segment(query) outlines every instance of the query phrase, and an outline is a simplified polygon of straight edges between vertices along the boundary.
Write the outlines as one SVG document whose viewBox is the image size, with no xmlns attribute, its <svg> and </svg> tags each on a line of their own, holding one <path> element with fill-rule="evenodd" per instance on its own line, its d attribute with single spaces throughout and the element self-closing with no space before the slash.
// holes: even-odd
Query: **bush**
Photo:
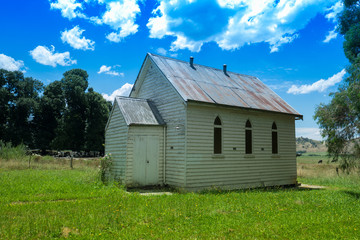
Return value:
<svg viewBox="0 0 360 240">
<path fill-rule="evenodd" d="M 11 143 L 5 143 L 1 141 L 0 142 L 0 158 L 9 161 L 7 160 L 15 159 L 17 160 L 22 159 L 26 157 L 26 146 L 23 144 L 21 144 L 15 147 L 13 147 Z"/>
<path fill-rule="evenodd" d="M 105 183 L 110 181 L 112 176 L 111 169 L 112 164 L 112 160 L 111 153 L 110 153 L 108 154 L 107 154 L 101 159 L 100 164 L 100 172 L 99 170 L 100 176 L 100 180 Z"/>
</svg>

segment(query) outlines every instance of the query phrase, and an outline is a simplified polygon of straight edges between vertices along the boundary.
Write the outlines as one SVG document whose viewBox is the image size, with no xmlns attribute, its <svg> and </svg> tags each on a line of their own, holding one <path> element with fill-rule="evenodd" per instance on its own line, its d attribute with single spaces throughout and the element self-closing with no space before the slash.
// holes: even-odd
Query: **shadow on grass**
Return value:
<svg viewBox="0 0 360 240">
<path fill-rule="evenodd" d="M 264 187 L 250 188 L 242 189 L 238 189 L 228 190 L 219 188 L 215 188 L 209 189 L 193 192 L 193 193 L 203 195 L 208 194 L 214 194 L 218 195 L 221 194 L 238 193 L 261 192 L 270 192 L 274 193 L 278 192 L 295 191 L 297 192 L 304 191 L 325 190 L 320 188 L 306 188 L 293 185 L 294 186 L 284 186 Z M 144 187 L 129 187 L 125 190 L 130 193 L 159 193 L 163 192 L 183 194 L 192 193 L 192 192 L 179 188 L 173 188 L 169 186 L 148 186 Z"/>
<path fill-rule="evenodd" d="M 249 188 L 245 189 L 229 190 L 216 189 L 204 190 L 198 193 L 201 194 L 219 194 L 238 193 L 261 192 L 276 193 L 292 191 L 293 192 L 311 191 L 318 190 L 316 191 L 323 190 L 325 189 L 317 188 L 305 188 L 297 186 L 274 186 L 272 187 L 265 187 Z"/>
<path fill-rule="evenodd" d="M 126 190 L 127 192 L 132 193 L 156 193 L 165 192 L 178 193 L 177 189 L 172 188 L 168 186 L 153 185 L 153 186 L 135 187 L 127 187 Z"/>
<path fill-rule="evenodd" d="M 342 192 L 352 197 L 357 200 L 360 200 L 360 193 L 359 192 L 351 191 L 344 191 Z"/>
</svg>

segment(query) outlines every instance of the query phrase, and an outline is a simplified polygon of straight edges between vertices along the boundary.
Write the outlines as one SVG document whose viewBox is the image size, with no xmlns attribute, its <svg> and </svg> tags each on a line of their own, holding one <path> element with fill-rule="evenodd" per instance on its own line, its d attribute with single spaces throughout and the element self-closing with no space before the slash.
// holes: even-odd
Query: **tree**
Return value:
<svg viewBox="0 0 360 240">
<path fill-rule="evenodd" d="M 9 76 L 9 72 L 3 69 L 0 69 L 0 120 L 0 140 L 5 140 L 5 139 L 7 135 L 7 124 L 9 119 L 10 109 L 9 103 L 10 103 L 12 95 L 10 90 L 9 87 L 8 81 Z"/>
<path fill-rule="evenodd" d="M 360 0 L 344 0 L 344 9 L 338 17 L 339 21 L 338 31 L 345 36 L 345 40 L 343 46 L 345 55 L 349 60 L 351 65 L 347 67 L 348 76 L 343 85 L 338 90 L 338 92 L 331 94 L 333 100 L 328 104 L 320 104 L 316 109 L 314 117 L 320 127 L 322 135 L 326 139 L 326 143 L 328 147 L 328 154 L 336 160 L 340 160 L 340 167 L 349 172 L 354 166 L 359 166 L 360 150 L 359 140 L 360 130 L 360 40 Z"/>
<path fill-rule="evenodd" d="M 39 106 L 35 114 L 34 120 L 35 130 L 35 142 L 36 148 L 40 148 L 41 150 L 52 149 L 54 144 L 53 142 L 56 136 L 56 130 L 62 117 L 63 113 L 65 109 L 65 100 L 61 81 L 55 81 L 46 86 L 42 97 L 40 101 Z"/>
<path fill-rule="evenodd" d="M 88 105 L 87 114 L 86 128 L 85 143 L 85 151 L 91 151 L 89 150 L 103 152 L 104 150 L 103 144 L 104 144 L 105 125 L 106 125 L 109 113 L 111 106 L 102 96 L 102 95 L 94 91 L 93 88 L 89 88 L 86 94 L 87 101 Z"/>
<path fill-rule="evenodd" d="M 33 134 L 32 122 L 35 110 L 37 108 L 39 100 L 39 94 L 43 88 L 43 84 L 39 81 L 30 77 L 25 78 L 22 72 L 18 71 L 13 72 L 4 70 L 0 70 L 1 95 L 0 99 L 1 109 L 4 113 L 0 119 L 0 136 L 2 140 L 11 142 L 12 144 L 17 145 L 23 143 L 31 147 L 34 141 Z"/>
<path fill-rule="evenodd" d="M 81 69 L 73 69 L 64 73 L 61 82 L 65 100 L 66 108 L 63 115 L 61 120 L 59 122 L 56 132 L 57 136 L 54 140 L 54 146 L 59 149 L 83 150 L 85 138 L 85 131 L 87 112 L 87 102 L 85 92 L 88 86 L 88 76 L 87 72 Z"/>
</svg>

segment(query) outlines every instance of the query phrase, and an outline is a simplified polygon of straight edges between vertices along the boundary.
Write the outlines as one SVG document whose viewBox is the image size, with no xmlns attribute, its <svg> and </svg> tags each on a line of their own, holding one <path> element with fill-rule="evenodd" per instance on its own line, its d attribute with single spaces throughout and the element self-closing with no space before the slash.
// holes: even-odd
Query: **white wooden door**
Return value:
<svg viewBox="0 0 360 240">
<path fill-rule="evenodd" d="M 158 183 L 158 169 L 159 147 L 159 136 L 135 136 L 134 142 L 133 177 L 134 183 L 142 185 L 153 185 Z"/>
</svg>

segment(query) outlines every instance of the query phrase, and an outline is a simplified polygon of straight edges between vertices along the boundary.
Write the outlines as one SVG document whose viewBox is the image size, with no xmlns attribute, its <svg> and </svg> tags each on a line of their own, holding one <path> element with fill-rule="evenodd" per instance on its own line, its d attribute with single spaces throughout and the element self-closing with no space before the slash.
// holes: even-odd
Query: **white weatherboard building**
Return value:
<svg viewBox="0 0 360 240">
<path fill-rule="evenodd" d="M 168 185 L 192 191 L 215 187 L 226 189 L 296 184 L 297 176 L 296 167 L 295 121 L 303 117 L 257 78 L 227 71 L 226 66 L 221 70 L 199 65 L 193 63 L 193 58 L 186 62 L 148 53 L 145 59 L 129 97 L 116 97 L 106 128 L 105 139 L 105 151 L 112 154 L 113 161 L 112 172 L 115 178 L 127 186 Z"/>
</svg>

